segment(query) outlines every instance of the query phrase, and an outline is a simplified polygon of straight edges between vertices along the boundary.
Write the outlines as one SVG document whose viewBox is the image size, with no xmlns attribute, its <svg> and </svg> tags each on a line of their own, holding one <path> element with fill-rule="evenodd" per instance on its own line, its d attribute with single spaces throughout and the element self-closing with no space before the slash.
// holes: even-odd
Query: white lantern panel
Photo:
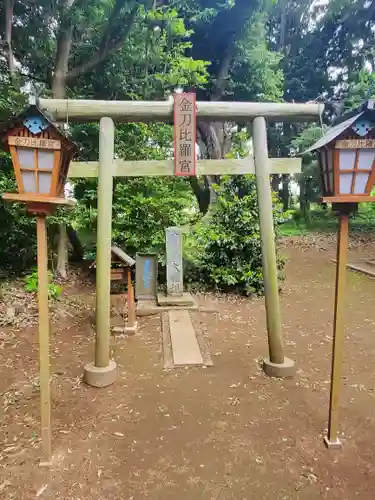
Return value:
<svg viewBox="0 0 375 500">
<path fill-rule="evenodd" d="M 51 187 L 52 173 L 46 172 L 39 172 L 38 176 L 39 182 L 39 193 L 42 194 L 49 194 L 51 189 Z"/>
<path fill-rule="evenodd" d="M 54 152 L 52 151 L 39 150 L 38 153 L 38 169 L 47 169 L 51 170 L 53 169 L 54 159 Z"/>
<path fill-rule="evenodd" d="M 356 194 L 365 194 L 365 188 L 370 174 L 366 173 L 358 172 L 356 175 L 355 181 L 354 192 Z"/>
<path fill-rule="evenodd" d="M 370 170 L 372 166 L 373 162 L 375 158 L 375 149 L 361 149 L 359 153 L 359 156 L 358 169 Z"/>
<path fill-rule="evenodd" d="M 34 149 L 18 148 L 16 148 L 18 156 L 18 160 L 21 168 L 24 169 L 34 169 Z"/>
<path fill-rule="evenodd" d="M 340 174 L 340 191 L 339 189 L 340 194 L 350 194 L 351 192 L 351 187 L 353 175 L 352 173 L 348 174 Z"/>
<path fill-rule="evenodd" d="M 354 169 L 355 160 L 356 154 L 356 150 L 352 149 L 344 149 L 339 151 L 339 166 L 340 170 L 350 170 Z"/>
<path fill-rule="evenodd" d="M 36 191 L 36 186 L 35 171 L 31 172 L 26 170 L 27 171 L 21 171 L 22 178 L 25 192 L 31 192 L 35 193 Z"/>
</svg>

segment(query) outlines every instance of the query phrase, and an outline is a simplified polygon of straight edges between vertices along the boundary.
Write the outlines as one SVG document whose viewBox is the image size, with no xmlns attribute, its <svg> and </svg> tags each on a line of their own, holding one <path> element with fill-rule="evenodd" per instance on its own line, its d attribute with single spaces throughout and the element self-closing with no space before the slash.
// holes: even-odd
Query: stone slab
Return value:
<svg viewBox="0 0 375 500">
<path fill-rule="evenodd" d="M 173 295 L 166 295 L 163 293 L 157 293 L 157 299 L 158 305 L 164 307 L 172 306 L 187 307 L 197 307 L 197 304 L 193 296 L 189 292 L 184 292 L 181 296 Z"/>
<path fill-rule="evenodd" d="M 351 262 L 347 264 L 347 268 L 354 271 L 362 273 L 374 279 L 375 275 L 375 267 L 372 263 L 372 261 L 368 261 L 364 259 L 361 260 L 356 262 Z M 332 262 L 336 264 L 336 259 L 331 259 L 331 263 Z"/>
<path fill-rule="evenodd" d="M 194 365 L 204 365 L 203 359 L 196 336 L 190 317 L 189 312 L 185 310 L 174 310 L 168 312 L 169 325 L 173 356 L 173 361 L 175 366 Z"/>
</svg>

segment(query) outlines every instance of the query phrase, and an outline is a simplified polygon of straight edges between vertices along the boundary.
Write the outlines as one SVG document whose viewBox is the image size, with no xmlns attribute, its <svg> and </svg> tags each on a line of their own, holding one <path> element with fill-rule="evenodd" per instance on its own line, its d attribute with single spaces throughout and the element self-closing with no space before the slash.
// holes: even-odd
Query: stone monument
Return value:
<svg viewBox="0 0 375 500">
<path fill-rule="evenodd" d="M 157 255 L 153 253 L 136 253 L 136 298 L 138 301 L 146 300 L 151 301 L 156 299 L 157 289 Z"/>
<path fill-rule="evenodd" d="M 167 288 L 167 295 L 176 296 L 183 296 L 183 271 L 182 248 L 182 229 L 177 227 L 170 227 L 165 230 L 166 238 L 166 266 Z"/>
<path fill-rule="evenodd" d="M 196 304 L 190 293 L 184 292 L 183 277 L 183 258 L 182 254 L 183 244 L 183 235 L 184 231 L 182 228 L 174 227 L 170 227 L 165 229 L 166 237 L 166 273 L 167 279 L 166 294 L 162 293 L 158 294 L 158 302 L 159 306 L 173 306 L 194 307 Z"/>
</svg>

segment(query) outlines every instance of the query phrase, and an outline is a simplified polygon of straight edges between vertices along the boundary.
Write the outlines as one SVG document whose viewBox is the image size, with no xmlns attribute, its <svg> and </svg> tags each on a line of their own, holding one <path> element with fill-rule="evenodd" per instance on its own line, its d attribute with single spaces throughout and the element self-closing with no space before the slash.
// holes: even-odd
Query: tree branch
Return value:
<svg viewBox="0 0 375 500">
<path fill-rule="evenodd" d="M 189 176 L 189 181 L 190 185 L 197 200 L 199 208 L 199 210 L 202 214 L 206 214 L 208 210 L 210 202 L 210 193 L 209 189 L 205 186 L 201 185 L 198 180 L 196 176 Z"/>
<path fill-rule="evenodd" d="M 15 74 L 17 69 L 16 66 L 12 48 L 12 22 L 13 16 L 14 0 L 5 0 L 5 50 L 7 59 L 8 67 L 9 72 L 12 78 Z"/>
<path fill-rule="evenodd" d="M 120 38 L 116 41 L 109 42 L 105 42 L 103 46 L 99 50 L 90 60 L 74 68 L 68 72 L 67 76 L 67 80 L 73 79 L 91 70 L 107 59 L 111 55 L 121 48 L 125 40 L 129 34 L 134 22 L 139 9 L 139 6 L 134 6 L 128 17 L 127 24 Z M 115 10 L 119 2 L 116 2 L 114 9 Z M 113 18 L 111 13 L 110 20 Z M 106 32 L 104 36 L 107 36 Z"/>
<path fill-rule="evenodd" d="M 111 39 L 111 36 L 114 25 L 121 11 L 125 4 L 125 0 L 116 0 L 116 1 L 111 14 L 108 20 L 107 26 L 102 38 L 100 46 L 99 51 L 103 51 L 107 50 Z"/>
<path fill-rule="evenodd" d="M 70 15 L 70 10 L 74 4 L 74 0 L 64 0 L 63 5 L 62 3 L 61 22 L 57 38 L 56 62 L 55 63 L 54 73 L 52 85 L 52 93 L 54 98 L 64 98 L 66 89 L 66 78 L 68 70 L 68 63 L 72 44 L 73 26 Z"/>
</svg>

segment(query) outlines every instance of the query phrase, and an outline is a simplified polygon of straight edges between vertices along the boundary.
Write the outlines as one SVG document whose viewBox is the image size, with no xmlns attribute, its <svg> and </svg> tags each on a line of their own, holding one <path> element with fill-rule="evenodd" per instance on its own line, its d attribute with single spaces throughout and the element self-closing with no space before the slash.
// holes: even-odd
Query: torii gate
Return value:
<svg viewBox="0 0 375 500">
<path fill-rule="evenodd" d="M 157 176 L 174 175 L 173 160 L 151 161 L 126 161 L 114 159 L 114 121 L 125 122 L 173 121 L 173 103 L 166 101 L 115 101 L 39 99 L 38 105 L 40 109 L 47 112 L 57 121 L 100 121 L 99 162 L 72 162 L 69 173 L 69 178 L 88 177 L 98 177 L 97 267 L 95 362 L 85 366 L 85 381 L 91 385 L 101 388 L 115 382 L 117 374 L 116 364 L 110 357 L 110 275 L 111 253 L 112 198 L 113 176 Z M 300 171 L 301 159 L 268 159 L 266 119 L 279 122 L 284 120 L 303 121 L 316 121 L 323 111 L 324 105 L 312 103 L 303 104 L 295 103 L 205 102 L 197 102 L 197 119 L 202 120 L 243 122 L 252 124 L 253 157 L 239 160 L 206 160 L 197 162 L 197 175 L 255 174 L 258 198 L 268 340 L 269 357 L 264 359 L 263 368 L 267 375 L 279 377 L 290 377 L 296 372 L 294 362 L 284 356 L 283 338 L 279 299 L 275 239 L 272 211 L 272 197 L 269 175 L 273 173 L 291 173 Z"/>
</svg>

